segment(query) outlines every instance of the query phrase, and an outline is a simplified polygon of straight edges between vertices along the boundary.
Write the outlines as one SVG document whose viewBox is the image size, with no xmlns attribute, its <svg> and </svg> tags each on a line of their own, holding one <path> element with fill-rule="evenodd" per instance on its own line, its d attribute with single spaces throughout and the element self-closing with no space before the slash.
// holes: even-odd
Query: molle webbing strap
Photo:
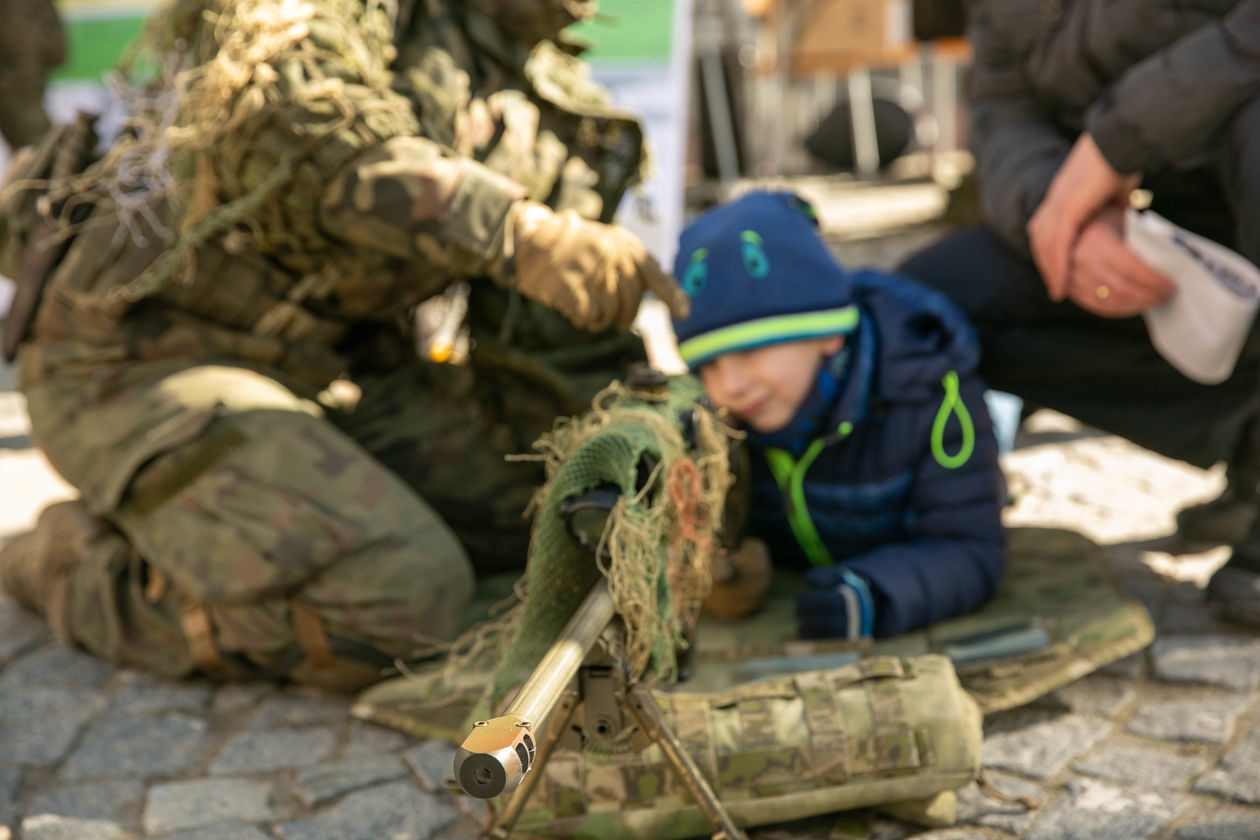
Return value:
<svg viewBox="0 0 1260 840">
<path fill-rule="evenodd" d="M 156 567 L 145 564 L 144 569 L 145 576 L 144 597 L 146 602 L 151 604 L 158 603 L 168 590 L 168 579 L 164 573 Z"/>
<path fill-rule="evenodd" d="M 672 698 L 673 725 L 674 731 L 683 747 L 695 761 L 697 766 L 711 786 L 717 783 L 717 760 L 708 700 L 702 697 L 689 697 L 680 695 Z"/>
<path fill-rule="evenodd" d="M 225 427 L 211 433 L 195 444 L 190 445 L 184 449 L 177 463 L 151 483 L 141 483 L 130 491 L 123 504 L 128 515 L 145 516 L 173 497 L 199 477 L 228 453 L 247 440 L 246 435 L 237 428 Z"/>
<path fill-rule="evenodd" d="M 226 668 L 226 664 L 222 658 L 214 640 L 214 627 L 207 608 L 204 604 L 190 601 L 184 605 L 180 618 L 180 624 L 194 662 L 204 670 L 212 673 L 221 672 Z"/>
<path fill-rule="evenodd" d="M 803 701 L 805 719 L 810 732 L 809 753 L 811 764 L 818 780 L 823 783 L 843 783 L 849 779 L 850 751 L 843 712 L 836 703 L 836 691 L 825 673 L 808 671 L 796 675 L 795 681 Z"/>
<path fill-rule="evenodd" d="M 775 705 L 770 698 L 752 698 L 740 701 L 737 706 L 744 747 L 752 750 L 772 748 L 778 746 L 777 732 L 774 719 Z"/>
<path fill-rule="evenodd" d="M 333 668 L 337 663 L 323 625 L 322 619 L 315 608 L 305 602 L 295 598 L 289 602 L 294 633 L 299 646 L 315 668 Z"/>
<path fill-rule="evenodd" d="M 894 659 L 875 659 L 862 663 L 864 672 L 868 678 L 863 683 L 866 690 L 875 732 L 877 734 L 904 730 L 907 726 L 907 718 L 897 680 L 903 676 L 903 672 L 898 661 Z"/>
<path fill-rule="evenodd" d="M 865 677 L 862 684 L 865 691 L 871 714 L 872 732 L 870 736 L 856 740 L 853 746 L 855 754 L 854 773 L 869 773 L 921 767 L 921 758 L 918 746 L 919 739 L 909 724 L 898 680 L 906 676 L 899 659 L 887 657 L 862 661 L 861 668 Z"/>
</svg>

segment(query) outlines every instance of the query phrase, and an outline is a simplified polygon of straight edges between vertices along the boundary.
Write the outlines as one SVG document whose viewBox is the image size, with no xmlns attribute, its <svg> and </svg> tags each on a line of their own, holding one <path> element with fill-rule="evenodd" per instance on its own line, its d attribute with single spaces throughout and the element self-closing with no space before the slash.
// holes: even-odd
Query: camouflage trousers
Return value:
<svg viewBox="0 0 1260 840">
<path fill-rule="evenodd" d="M 225 676 L 267 675 L 349 686 L 374 679 L 393 658 L 407 658 L 428 641 L 453 637 L 464 621 L 476 570 L 524 567 L 530 527 L 523 510 L 543 476 L 538 462 L 506 462 L 505 455 L 525 452 L 556 415 L 552 401 L 528 398 L 529 387 L 478 389 L 463 369 L 419 364 L 361 379 L 362 397 L 354 412 L 340 414 L 301 397 L 265 369 L 161 362 L 128 365 L 24 385 L 35 438 L 55 467 L 83 492 L 81 503 L 112 526 L 80 543 L 69 577 L 64 633 L 71 640 L 110 661 L 178 677 L 197 669 Z"/>
</svg>

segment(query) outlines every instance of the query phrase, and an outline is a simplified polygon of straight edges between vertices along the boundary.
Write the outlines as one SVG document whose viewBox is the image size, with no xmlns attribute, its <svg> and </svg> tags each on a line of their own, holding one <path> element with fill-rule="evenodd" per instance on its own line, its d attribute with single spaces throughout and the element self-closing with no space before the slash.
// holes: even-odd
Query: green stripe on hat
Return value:
<svg viewBox="0 0 1260 840">
<path fill-rule="evenodd" d="M 859 323 L 859 311 L 855 305 L 849 305 L 837 309 L 799 313 L 762 318 L 716 329 L 691 338 L 679 344 L 679 354 L 690 368 L 721 354 L 787 341 L 822 337 L 851 333 Z"/>
</svg>

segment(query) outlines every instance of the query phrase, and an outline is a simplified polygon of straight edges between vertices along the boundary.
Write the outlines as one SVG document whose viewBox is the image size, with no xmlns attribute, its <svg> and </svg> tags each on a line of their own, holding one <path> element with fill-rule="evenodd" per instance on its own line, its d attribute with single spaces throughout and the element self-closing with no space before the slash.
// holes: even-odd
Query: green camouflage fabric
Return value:
<svg viewBox="0 0 1260 840">
<path fill-rule="evenodd" d="M 360 0 L 176 0 L 152 20 L 145 40 L 162 74 L 141 90 L 134 130 L 71 183 L 53 184 L 75 237 L 53 273 L 17 362 L 35 439 L 92 513 L 109 519 L 130 549 L 78 576 L 69 636 L 110 660 L 175 675 L 191 671 L 195 660 L 175 620 L 190 604 L 204 609 L 227 676 L 294 662 L 294 602 L 314 608 L 333 644 L 372 663 L 455 633 L 474 571 L 524 566 L 528 536 L 523 507 L 544 476 L 536 463 L 504 463 L 503 455 L 523 452 L 558 416 L 582 411 L 596 391 L 646 353 L 634 335 L 585 333 L 511 290 L 511 265 L 502 255 L 507 209 L 523 196 L 607 222 L 644 163 L 639 124 L 612 109 L 579 60 L 553 43 L 513 41 L 486 15 L 460 3 L 429 0 L 407 12 Z M 407 317 L 411 307 L 464 279 L 473 287 L 467 320 L 474 348 L 468 363 L 456 369 L 417 359 Z M 328 397 L 330 381 L 351 378 L 362 394 L 353 409 Z"/>
<path fill-rule="evenodd" d="M 737 824 L 755 826 L 873 805 L 923 799 L 964 786 L 974 778 L 980 767 L 981 716 L 945 657 L 930 655 L 911 659 L 876 657 L 834 670 L 810 671 L 749 682 L 718 692 L 655 692 L 665 718 Z M 708 822 L 658 745 L 603 748 L 593 743 L 584 750 L 557 750 L 540 770 L 542 778 L 515 827 L 524 835 L 670 840 L 712 833 Z"/>
<path fill-rule="evenodd" d="M 656 696 L 678 735 L 736 820 L 751 826 L 869 805 L 924 825 L 950 823 L 954 816 L 949 791 L 967 781 L 966 762 L 975 759 L 968 738 L 979 740 L 979 715 L 1020 706 L 1147 646 L 1155 634 L 1148 612 L 1109 574 L 1100 547 L 1079 534 L 1058 529 L 1016 528 L 1009 530 L 1010 566 L 996 597 L 975 613 L 880 642 L 806 641 L 794 639 L 793 595 L 802 582 L 779 569 L 768 601 L 757 614 L 734 622 L 703 616 L 694 636 L 693 671 L 686 681 Z M 605 837 L 683 837 L 710 833 L 708 825 L 656 748 L 629 741 L 562 746 L 549 761 L 517 827 L 526 835 Z M 489 675 L 471 670 L 452 675 L 437 665 L 408 677 L 384 681 L 359 696 L 353 714 L 422 737 L 441 737 L 458 744 L 467 734 L 466 719 Z M 874 738 L 870 726 L 889 713 L 875 710 L 895 685 L 906 721 L 940 719 L 928 751 L 919 735 Z M 880 672 L 910 662 L 913 673 L 936 675 L 916 685 L 888 677 L 837 688 L 835 675 Z M 511 583 L 500 578 L 480 581 L 474 604 L 492 605 Z M 818 775 L 818 757 L 829 753 L 835 759 L 831 777 Z M 833 719 L 818 712 L 821 697 L 830 697 L 839 711 Z M 971 701 L 954 700 L 960 684 Z M 946 754 L 958 760 L 950 777 Z M 921 766 L 909 767 L 917 749 Z"/>
<path fill-rule="evenodd" d="M 799 577 L 778 568 L 765 605 L 752 616 L 731 622 L 703 614 L 693 637 L 692 670 L 683 687 L 689 691 L 720 691 L 747 681 L 811 669 L 838 668 L 870 655 L 914 656 L 940 652 L 952 657 L 962 683 L 986 714 L 1022 705 L 1144 648 L 1154 639 L 1154 627 L 1146 607 L 1127 594 L 1107 568 L 1099 546 L 1078 533 L 1057 529 L 1020 527 L 1008 529 L 1010 564 L 996 597 L 972 614 L 929 626 L 922 631 L 877 641 L 807 641 L 794 638 L 794 594 L 802 584 Z M 488 675 L 474 671 L 459 674 L 456 683 L 443 682 L 440 670 L 419 672 L 411 678 L 385 681 L 362 696 L 355 713 L 421 737 L 443 737 L 458 743 L 467 733 L 459 730 Z M 502 576 L 480 580 L 473 601 L 473 614 L 482 614 L 510 592 L 512 579 Z"/>
<path fill-rule="evenodd" d="M 49 120 L 43 105 L 46 78 L 50 72 L 64 61 L 66 46 L 62 24 L 51 0 L 0 0 L 0 19 L 6 22 L 0 29 L 0 135 L 13 149 L 36 143 L 49 127 Z"/>
<path fill-rule="evenodd" d="M 974 613 L 932 625 L 924 630 L 873 642 L 806 642 L 792 639 L 794 594 L 802 583 L 796 578 L 777 569 L 768 601 L 756 615 L 738 622 L 703 620 L 698 631 L 695 682 L 706 688 L 720 688 L 745 679 L 806 667 L 828 667 L 862 655 L 915 656 L 931 652 L 950 656 L 964 685 L 986 714 L 1022 705 L 1148 646 L 1154 637 L 1154 626 L 1145 606 L 1127 594 L 1108 569 L 1100 547 L 1079 533 L 1059 529 L 1023 527 L 1008 529 L 1009 566 L 996 596 Z"/>
<path fill-rule="evenodd" d="M 491 699 L 493 706 L 526 681 L 600 577 L 608 579 L 612 600 L 626 630 L 624 667 L 635 678 L 648 674 L 667 682 L 677 677 L 677 652 L 685 647 L 702 598 L 712 585 L 710 563 L 730 479 L 728 452 L 731 440 L 715 416 L 699 405 L 704 390 L 695 376 L 675 376 L 658 383 L 653 394 L 618 385 L 587 414 L 557 428 L 538 448 L 550 454 L 547 484 L 539 492 L 534 514 L 523 605 L 496 667 Z M 609 515 L 602 535 L 608 558 L 596 563 L 593 546 L 578 546 L 561 513 L 564 501 L 594 489 L 614 489 L 621 499 Z"/>
<path fill-rule="evenodd" d="M 797 660 L 795 670 L 705 691 L 691 680 L 654 694 L 666 720 L 735 821 L 744 826 L 763 825 L 873 805 L 925 824 L 951 824 L 954 819 L 954 791 L 971 781 L 979 769 L 982 713 L 960 684 L 949 659 L 936 654 L 909 658 L 872 657 L 831 668 L 809 668 L 808 658 Z M 707 835 L 713 830 L 661 749 L 634 730 L 605 741 L 589 740 L 584 747 L 564 738 L 546 763 L 533 770 L 542 774 L 515 827 L 521 836 L 667 839 Z M 354 706 L 355 715 L 424 735 L 445 735 L 458 742 L 468 733 L 456 725 L 451 695 L 431 699 L 424 714 L 404 715 L 403 695 L 415 704 L 419 693 L 438 684 L 422 675 L 418 679 L 386 681 L 366 692 Z M 466 699 L 473 696 L 475 676 L 462 675 L 468 681 Z"/>
</svg>

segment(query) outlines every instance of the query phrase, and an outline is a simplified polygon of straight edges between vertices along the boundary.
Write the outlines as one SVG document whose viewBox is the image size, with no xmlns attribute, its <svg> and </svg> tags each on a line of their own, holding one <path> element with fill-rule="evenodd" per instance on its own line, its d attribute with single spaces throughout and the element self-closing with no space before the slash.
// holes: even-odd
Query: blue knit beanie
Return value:
<svg viewBox="0 0 1260 840">
<path fill-rule="evenodd" d="M 821 237 L 813 207 L 791 192 L 754 192 L 705 213 L 683 229 L 673 273 L 692 300 L 689 317 L 673 322 L 681 356 L 690 369 L 724 353 L 795 340 L 852 333 L 859 321 L 858 308 L 853 304 L 850 277 L 831 255 Z"/>
</svg>

